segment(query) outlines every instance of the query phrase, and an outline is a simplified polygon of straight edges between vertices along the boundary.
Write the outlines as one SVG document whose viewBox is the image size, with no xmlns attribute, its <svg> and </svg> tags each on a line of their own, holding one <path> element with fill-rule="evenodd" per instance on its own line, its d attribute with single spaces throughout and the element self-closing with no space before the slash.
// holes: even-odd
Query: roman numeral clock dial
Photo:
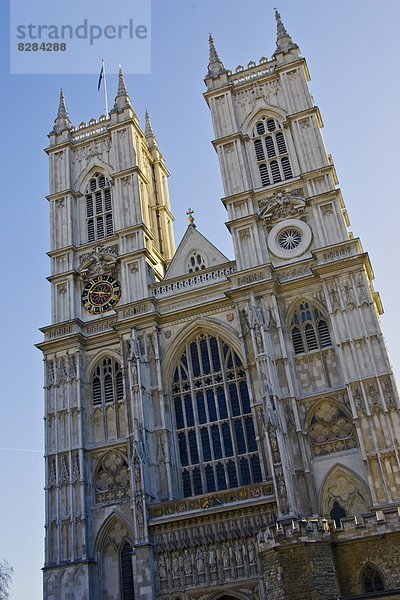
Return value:
<svg viewBox="0 0 400 600">
<path fill-rule="evenodd" d="M 109 275 L 100 275 L 91 279 L 85 286 L 81 295 L 83 308 L 90 314 L 99 314 L 107 312 L 113 309 L 120 300 L 121 290 L 119 281 Z"/>
</svg>

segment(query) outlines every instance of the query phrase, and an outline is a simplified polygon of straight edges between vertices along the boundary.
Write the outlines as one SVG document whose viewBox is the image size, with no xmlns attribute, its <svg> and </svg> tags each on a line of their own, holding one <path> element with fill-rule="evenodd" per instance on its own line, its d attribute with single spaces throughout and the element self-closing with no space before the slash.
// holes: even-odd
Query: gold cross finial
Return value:
<svg viewBox="0 0 400 600">
<path fill-rule="evenodd" d="M 194 216 L 193 218 L 194 211 L 190 208 L 189 208 L 186 213 L 188 216 L 188 221 L 189 225 L 193 225 L 194 223 Z"/>
</svg>

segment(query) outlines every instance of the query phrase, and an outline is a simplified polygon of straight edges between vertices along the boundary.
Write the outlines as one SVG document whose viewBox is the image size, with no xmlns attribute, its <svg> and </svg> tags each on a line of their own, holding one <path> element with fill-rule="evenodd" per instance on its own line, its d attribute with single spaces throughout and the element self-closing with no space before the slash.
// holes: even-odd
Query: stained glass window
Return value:
<svg viewBox="0 0 400 600">
<path fill-rule="evenodd" d="M 249 484 L 262 481 L 262 471 L 257 446 L 256 436 L 245 372 L 240 358 L 221 338 L 207 334 L 200 334 L 187 345 L 175 370 L 172 387 L 183 490 L 185 497 Z"/>
</svg>

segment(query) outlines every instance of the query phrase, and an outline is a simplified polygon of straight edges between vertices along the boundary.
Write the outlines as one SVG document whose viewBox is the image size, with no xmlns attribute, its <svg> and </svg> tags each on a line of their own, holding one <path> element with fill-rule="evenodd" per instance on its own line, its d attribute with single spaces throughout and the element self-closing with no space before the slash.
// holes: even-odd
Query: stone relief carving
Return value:
<svg viewBox="0 0 400 600">
<path fill-rule="evenodd" d="M 322 455 L 347 449 L 355 448 L 357 444 L 354 426 L 352 421 L 340 407 L 335 403 L 324 399 L 314 410 L 309 425 L 308 434 L 311 445 L 311 450 L 314 456 Z"/>
<path fill-rule="evenodd" d="M 385 382 L 384 389 L 385 392 L 387 405 L 389 409 L 398 409 L 396 401 L 394 397 L 392 384 L 391 383 L 389 379 L 388 378 Z"/>
<path fill-rule="evenodd" d="M 56 359 L 56 385 L 58 386 L 66 383 L 70 381 L 69 372 L 69 356 L 64 356 Z"/>
<path fill-rule="evenodd" d="M 55 368 L 54 361 L 52 360 L 48 360 L 47 362 L 46 360 L 47 374 L 47 386 L 49 387 L 54 385 L 55 383 Z"/>
<path fill-rule="evenodd" d="M 55 485 L 56 483 L 56 465 L 54 457 L 49 459 L 48 468 L 48 486 L 51 487 Z"/>
<path fill-rule="evenodd" d="M 333 506 L 334 501 L 338 502 L 341 507 L 343 507 L 348 515 L 359 515 L 368 511 L 369 501 L 366 491 L 361 481 L 345 468 L 337 467 L 331 473 L 328 477 L 324 485 L 322 499 L 323 497 L 323 512 L 328 515 Z"/>
<path fill-rule="evenodd" d="M 74 453 L 72 457 L 72 482 L 76 482 L 79 481 L 80 477 L 80 466 L 79 455 L 78 453 Z"/>
<path fill-rule="evenodd" d="M 84 254 L 80 256 L 80 266 L 79 271 L 84 281 L 86 281 L 97 275 L 104 274 L 109 274 L 115 277 L 117 276 L 117 267 L 118 249 L 117 245 L 109 246 L 106 247 L 99 245 L 92 251 Z"/>
<path fill-rule="evenodd" d="M 94 481 L 95 499 L 97 503 L 102 503 L 106 502 L 124 500 L 130 496 L 130 476 L 126 457 L 120 451 L 110 451 L 105 454 L 97 467 L 94 477 Z"/>
<path fill-rule="evenodd" d="M 287 513 L 289 509 L 288 498 L 282 462 L 278 440 L 278 433 L 277 417 L 274 419 L 270 418 L 267 426 L 267 430 L 271 453 L 277 493 L 280 507 L 282 513 Z"/>
<path fill-rule="evenodd" d="M 381 402 L 379 391 L 376 386 L 375 383 L 369 385 L 368 392 L 370 406 L 371 414 L 377 414 L 383 411 L 383 408 Z"/>
<path fill-rule="evenodd" d="M 106 164 L 110 164 L 109 153 L 111 146 L 111 138 L 106 138 L 108 139 L 92 141 L 90 144 L 76 148 L 72 154 L 72 162 L 73 166 L 78 167 L 82 172 L 95 157 Z"/>
<path fill-rule="evenodd" d="M 257 104 L 259 100 L 265 100 L 265 102 L 271 106 L 278 106 L 278 95 L 281 91 L 281 85 L 279 81 L 272 81 L 264 84 L 257 82 L 253 82 L 252 85 L 248 90 L 236 93 L 234 97 L 236 102 L 241 108 L 253 110 Z"/>
<path fill-rule="evenodd" d="M 60 456 L 59 457 L 59 482 L 61 485 L 67 483 L 69 479 L 69 465 L 68 456 L 66 455 L 62 455 Z"/>
<path fill-rule="evenodd" d="M 362 417 L 366 415 L 365 405 L 359 390 L 358 387 L 357 387 L 353 394 L 354 401 L 356 409 L 357 414 Z"/>
<path fill-rule="evenodd" d="M 358 296 L 359 302 L 361 306 L 365 304 L 365 305 L 369 305 L 370 303 L 370 299 L 365 285 L 362 277 L 360 276 L 357 281 L 357 285 L 356 285 Z"/>
<path fill-rule="evenodd" d="M 162 592 L 172 591 L 181 587 L 195 588 L 197 584 L 206 585 L 217 581 L 229 581 L 257 575 L 259 570 L 255 536 L 240 538 L 232 543 L 222 540 L 218 543 L 203 545 L 193 548 L 186 548 L 182 553 L 174 550 L 159 553 L 157 560 L 159 585 Z"/>
<path fill-rule="evenodd" d="M 354 290 L 350 282 L 347 280 L 343 288 L 344 295 L 347 307 L 349 310 L 353 310 L 356 306 L 356 301 L 355 297 Z"/>
<path fill-rule="evenodd" d="M 224 151 L 226 154 L 230 154 L 233 153 L 234 149 L 234 144 L 232 142 L 225 144 L 223 147 Z"/>
<path fill-rule="evenodd" d="M 261 200 L 259 203 L 259 209 L 258 216 L 269 224 L 272 224 L 288 218 L 296 218 L 300 219 L 304 218 L 306 202 L 304 195 L 303 190 L 300 188 L 289 192 L 281 191 L 276 193 L 271 197 L 265 200 Z"/>
<path fill-rule="evenodd" d="M 331 290 L 330 288 L 331 309 L 334 313 L 341 310 L 340 300 L 339 297 L 337 289 L 332 285 Z"/>
</svg>

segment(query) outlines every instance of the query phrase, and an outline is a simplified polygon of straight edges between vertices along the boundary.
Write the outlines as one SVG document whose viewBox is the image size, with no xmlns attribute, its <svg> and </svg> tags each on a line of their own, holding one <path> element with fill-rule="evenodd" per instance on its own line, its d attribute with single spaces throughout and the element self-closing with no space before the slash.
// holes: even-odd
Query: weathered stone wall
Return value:
<svg viewBox="0 0 400 600">
<path fill-rule="evenodd" d="M 259 535 L 258 540 L 264 568 L 264 575 L 267 582 L 268 600 L 330 600 L 339 597 L 339 588 L 335 571 L 330 535 L 322 522 L 314 521 L 290 521 L 280 524 L 279 528 L 273 527 Z"/>
<path fill-rule="evenodd" d="M 372 563 L 378 568 L 384 577 L 386 589 L 393 589 L 400 588 L 400 533 L 388 535 L 335 545 L 334 550 L 334 558 L 341 591 L 344 596 L 348 596 L 362 593 L 363 591 L 360 579 L 360 572 L 366 563 Z"/>
</svg>

